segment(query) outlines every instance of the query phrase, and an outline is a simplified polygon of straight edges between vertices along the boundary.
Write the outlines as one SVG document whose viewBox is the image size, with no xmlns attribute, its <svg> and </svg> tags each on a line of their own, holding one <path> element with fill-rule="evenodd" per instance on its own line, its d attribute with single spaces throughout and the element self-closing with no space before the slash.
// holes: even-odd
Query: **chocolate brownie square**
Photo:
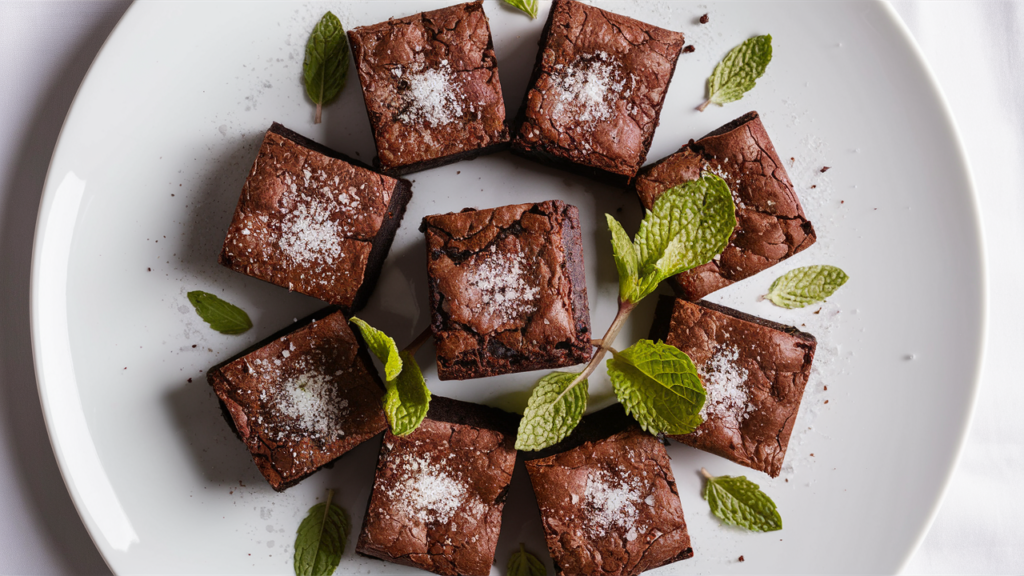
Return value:
<svg viewBox="0 0 1024 576">
<path fill-rule="evenodd" d="M 219 257 L 221 265 L 245 274 L 338 305 L 347 315 L 362 308 L 372 292 L 411 195 L 411 183 L 378 174 L 357 161 L 329 149 L 274 123 L 266 134 L 257 157 L 244 186 Z"/>
<path fill-rule="evenodd" d="M 372 492 L 356 547 L 360 554 L 445 575 L 490 575 L 500 528 L 503 507 L 515 465 L 516 453 L 514 446 L 518 417 L 500 410 L 434 396 L 427 416 L 415 431 L 405 436 L 395 436 L 387 431 L 382 445 Z"/>
<path fill-rule="evenodd" d="M 775 477 L 779 475 L 810 371 L 816 348 L 816 338 L 798 329 L 762 319 L 721 306 L 702 301 L 694 303 L 664 295 L 659 301 L 650 335 L 651 340 L 661 340 L 687 353 L 696 365 L 707 394 L 701 414 L 705 422 L 692 433 L 671 438 Z"/>
<path fill-rule="evenodd" d="M 461 212 L 425 217 L 421 229 L 426 233 L 432 333 L 436 341 L 438 375 L 442 380 L 475 378 L 524 371 L 570 366 L 588 361 L 591 357 L 590 324 L 578 213 L 577 209 L 558 200 L 532 204 L 521 204 L 483 210 L 467 209 Z"/>
<path fill-rule="evenodd" d="M 480 0 L 354 29 L 348 33 L 378 154 L 378 167 L 386 174 L 399 175 L 473 158 L 507 147 L 509 136 L 497 65 L 488 22 Z"/>
<path fill-rule="evenodd" d="M 665 447 L 656 437 L 646 433 L 617 405 L 586 416 L 571 436 L 560 444 L 529 459 L 526 465 L 541 512 L 548 548 L 558 575 L 635 575 L 654 568 L 692 557 L 693 553 L 678 492 Z"/>
<path fill-rule="evenodd" d="M 232 426 L 251 453 L 260 471 L 275 490 L 283 491 L 385 429 L 387 425 L 382 406 L 384 389 L 365 347 L 338 308 L 331 307 L 310 316 L 260 342 L 233 358 L 210 369 L 207 376 Z"/>
<path fill-rule="evenodd" d="M 700 140 L 685 146 L 678 152 L 642 170 L 634 183 L 643 208 L 651 209 L 656 199 L 666 190 L 685 182 L 699 178 L 702 171 L 710 171 L 724 178 L 732 191 L 736 208 L 737 227 L 724 251 L 711 262 L 675 276 L 670 282 L 677 294 L 688 300 L 697 300 L 717 290 L 762 271 L 811 246 L 817 240 L 814 228 L 805 215 L 792 184 L 757 113 L 752 112 L 712 132 Z"/>
<path fill-rule="evenodd" d="M 527 93 L 516 118 L 512 148 L 513 152 L 559 167 L 615 183 L 627 183 L 645 162 L 664 101 L 684 40 L 683 35 L 572 0 L 555 0 L 540 40 L 540 48 Z"/>
</svg>

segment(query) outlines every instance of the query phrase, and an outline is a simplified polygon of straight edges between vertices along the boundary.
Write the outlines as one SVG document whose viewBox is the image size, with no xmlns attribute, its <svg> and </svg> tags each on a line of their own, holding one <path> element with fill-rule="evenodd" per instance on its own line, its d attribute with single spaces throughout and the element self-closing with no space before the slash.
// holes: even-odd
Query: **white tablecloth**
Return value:
<svg viewBox="0 0 1024 576">
<path fill-rule="evenodd" d="M 899 2 L 895 5 L 918 41 L 952 107 L 971 160 L 980 197 L 989 261 L 991 319 L 983 384 L 971 433 L 935 524 L 907 567 L 907 573 L 1024 573 L 1024 467 L 1024 387 L 1016 365 L 1024 348 L 1024 2 L 974 2 Z M 93 57 L 128 4 L 125 0 L 74 2 L 16 2 L 0 0 L 0 123 L 6 136 L 0 140 L 0 574 L 95 574 L 107 571 L 74 510 L 50 450 L 37 397 L 29 344 L 28 277 L 34 222 L 46 168 L 64 116 Z M 879 470 L 879 482 L 885 482 L 885 471 Z"/>
</svg>

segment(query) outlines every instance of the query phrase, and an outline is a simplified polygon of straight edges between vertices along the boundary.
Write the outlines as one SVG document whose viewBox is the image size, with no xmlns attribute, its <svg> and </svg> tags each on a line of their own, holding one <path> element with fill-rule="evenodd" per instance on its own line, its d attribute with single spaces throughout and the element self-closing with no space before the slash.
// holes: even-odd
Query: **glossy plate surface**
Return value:
<svg viewBox="0 0 1024 576">
<path fill-rule="evenodd" d="M 222 268 L 215 261 L 241 187 L 266 127 L 274 120 L 340 151 L 369 160 L 375 152 L 355 77 L 317 126 L 299 80 L 306 35 L 323 12 L 331 8 L 348 28 L 443 6 L 445 2 L 377 2 L 313 5 L 288 2 L 141 2 L 132 6 L 104 46 L 74 101 L 53 157 L 39 215 L 32 282 L 33 339 L 41 399 L 57 459 L 83 520 L 109 564 L 118 573 L 289 573 L 295 529 L 307 510 L 332 487 L 358 528 L 369 493 L 379 442 L 377 438 L 283 495 L 271 491 L 223 420 L 203 370 L 322 304 Z M 895 572 L 928 528 L 969 422 L 982 354 L 985 312 L 983 251 L 968 167 L 944 103 L 911 40 L 890 8 L 876 2 L 694 4 L 636 0 L 598 6 L 684 32 L 697 51 L 681 57 L 649 159 L 656 160 L 749 110 L 759 110 L 820 238 L 815 246 L 775 268 L 713 295 L 712 300 L 818 335 L 818 355 L 782 476 L 774 479 L 675 443 L 669 449 L 696 556 L 661 573 Z M 418 221 L 427 214 L 559 198 L 580 208 L 593 326 L 601 334 L 615 313 L 616 279 L 603 213 L 614 213 L 633 232 L 641 219 L 637 201 L 626 193 L 502 153 L 414 175 L 414 196 L 376 292 L 362 317 L 406 343 L 427 324 L 425 254 Z M 752 535 L 719 525 L 701 497 L 701 466 L 716 474 L 745 474 L 775 498 L 786 524 L 782 532 Z M 698 113 L 706 77 L 728 49 L 753 34 L 773 34 L 775 56 L 766 74 L 742 101 Z M 491 0 L 487 4 L 508 111 L 515 113 L 525 89 L 542 24 Z M 837 264 L 852 278 L 827 304 L 789 312 L 759 299 L 776 276 L 798 265 Z M 428 346 L 419 358 L 434 393 L 521 410 L 537 373 L 463 382 L 438 382 Z M 506 509 L 495 574 L 520 541 L 547 559 L 530 486 L 520 465 Z M 256 327 L 242 337 L 214 334 L 194 313 L 184 294 L 196 288 L 216 293 L 248 311 Z M 410 573 L 414 570 L 356 557 L 352 537 L 339 572 Z M 618 345 L 646 334 L 653 313 L 653 297 L 636 311 Z M 592 380 L 592 409 L 612 401 L 603 367 Z"/>
</svg>

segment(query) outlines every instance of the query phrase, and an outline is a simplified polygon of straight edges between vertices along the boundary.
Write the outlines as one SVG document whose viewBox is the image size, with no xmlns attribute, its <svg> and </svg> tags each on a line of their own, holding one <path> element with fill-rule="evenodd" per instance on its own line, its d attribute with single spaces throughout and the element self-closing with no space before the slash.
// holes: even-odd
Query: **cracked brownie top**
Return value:
<svg viewBox="0 0 1024 576">
<path fill-rule="evenodd" d="M 219 257 L 220 263 L 237 271 L 346 308 L 353 305 L 364 282 L 374 243 L 387 218 L 399 181 L 312 148 L 297 141 L 300 137 L 275 123 L 267 133 L 243 189 Z"/>
<path fill-rule="evenodd" d="M 563 452 L 542 458 L 527 461 L 526 465 L 540 508 L 549 551 L 559 574 L 601 574 L 634 575 L 693 555 L 680 501 L 666 450 L 656 437 L 644 432 L 633 422 L 621 431 L 599 440 L 587 442 Z"/>
<path fill-rule="evenodd" d="M 373 490 L 357 545 L 359 553 L 447 575 L 488 575 L 493 562 L 501 521 L 502 508 L 515 465 L 514 435 L 515 421 L 508 415 L 495 410 L 435 396 L 428 416 L 412 434 L 400 437 L 386 433 L 381 450 Z"/>
<path fill-rule="evenodd" d="M 731 309 L 705 302 L 693 303 L 663 295 L 659 303 L 649 338 L 663 340 L 688 354 L 696 366 L 707 393 L 706 402 L 701 414 L 706 421 L 691 434 L 672 437 L 686 444 L 718 455 L 775 477 L 781 472 L 787 447 L 810 371 L 816 347 L 815 337 L 794 328 L 754 317 Z"/>
<path fill-rule="evenodd" d="M 645 161 L 668 86 L 684 41 L 683 35 L 572 0 L 556 0 L 546 25 L 533 77 L 518 116 L 514 147 L 523 152 L 545 156 L 631 178 Z"/>
<path fill-rule="evenodd" d="M 636 180 L 635 187 L 643 206 L 649 210 L 663 192 L 686 181 L 698 179 L 702 171 L 709 171 L 724 178 L 732 191 L 736 209 L 737 227 L 724 251 L 711 262 L 678 275 L 670 281 L 677 293 L 688 300 L 697 300 L 717 290 L 755 274 L 807 248 L 815 242 L 816 234 L 812 225 L 805 215 L 793 186 L 756 112 L 751 112 L 698 140 L 685 146 L 678 152 L 642 170 Z"/>
<path fill-rule="evenodd" d="M 494 54 L 488 22 L 480 0 L 354 29 L 348 32 L 376 144 L 381 168 L 387 171 L 505 142 L 509 139 L 496 58 Z"/>
<path fill-rule="evenodd" d="M 386 428 L 386 422 L 381 403 L 383 387 L 373 367 L 341 312 L 335 312 L 282 336 L 277 336 L 247 354 L 209 370 L 208 380 L 228 413 L 239 436 L 247 446 L 261 472 L 276 491 L 287 488 Z"/>
<path fill-rule="evenodd" d="M 577 208 L 557 200 L 536 204 L 524 204 L 424 217 L 423 226 L 427 241 L 432 328 L 437 344 L 438 375 L 443 379 L 476 377 L 576 364 L 590 359 L 589 320 Z"/>
</svg>

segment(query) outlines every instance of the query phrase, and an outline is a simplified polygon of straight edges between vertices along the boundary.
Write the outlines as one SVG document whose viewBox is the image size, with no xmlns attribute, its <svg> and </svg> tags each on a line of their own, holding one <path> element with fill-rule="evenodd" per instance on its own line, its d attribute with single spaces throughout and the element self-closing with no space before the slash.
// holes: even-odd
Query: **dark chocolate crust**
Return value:
<svg viewBox="0 0 1024 576">
<path fill-rule="evenodd" d="M 739 374 L 744 375 L 745 401 L 742 406 L 729 405 L 707 413 L 705 422 L 691 434 L 670 437 L 682 442 L 776 477 L 781 473 L 788 444 L 810 372 L 816 348 L 816 338 L 793 327 L 769 321 L 718 305 L 702 301 L 694 303 L 662 295 L 658 304 L 649 337 L 653 340 L 662 340 L 687 353 L 697 366 L 711 402 L 717 384 L 714 374 L 705 374 L 707 366 L 720 354 L 732 354 L 729 364 Z"/>
<path fill-rule="evenodd" d="M 468 159 L 507 148 L 509 136 L 496 59 L 488 22 L 480 0 L 349 30 L 348 34 L 378 154 L 375 162 L 385 174 L 396 176 Z M 431 90 L 418 90 L 412 85 L 424 78 L 432 74 Z M 430 102 L 415 101 L 414 92 Z"/>
<path fill-rule="evenodd" d="M 670 283 L 679 296 L 692 301 L 760 272 L 811 246 L 817 240 L 813 225 L 807 219 L 792 184 L 757 113 L 750 112 L 686 146 L 678 152 L 643 169 L 636 178 L 635 189 L 643 207 L 649 210 L 664 191 L 684 182 L 697 179 L 705 169 L 723 177 L 732 190 L 736 207 L 737 227 L 724 251 L 711 262 L 673 277 Z"/>
<path fill-rule="evenodd" d="M 606 437 L 584 442 L 570 449 L 542 458 L 527 461 L 526 465 L 541 512 L 548 547 L 558 575 L 632 575 L 694 556 L 676 485 L 665 448 L 657 438 L 644 432 L 634 422 Z M 612 411 L 613 421 L 609 429 L 621 428 L 621 421 Z M 587 417 L 593 422 L 600 413 Z"/>
<path fill-rule="evenodd" d="M 384 386 L 378 376 L 363 342 L 352 330 L 342 313 L 335 307 L 329 307 L 307 317 L 265 339 L 229 360 L 208 369 L 207 380 L 214 389 L 230 426 L 247 447 L 260 471 L 275 490 L 282 492 L 384 430 L 387 426 L 381 402 Z M 287 398 L 289 380 L 323 378 L 330 391 L 322 409 L 314 403 L 304 407 L 318 416 L 312 427 L 279 408 Z"/>
<path fill-rule="evenodd" d="M 426 233 L 432 331 L 437 345 L 437 374 L 441 380 L 473 378 L 524 371 L 562 367 L 583 363 L 591 358 L 590 323 L 577 208 L 557 200 L 534 204 L 521 204 L 485 210 L 473 210 L 425 217 L 421 229 Z"/>
<path fill-rule="evenodd" d="M 268 131 L 240 197 L 219 258 L 222 265 L 256 278 L 327 301 L 349 314 L 362 308 L 375 288 L 382 267 L 411 196 L 411 183 L 378 174 L 364 164 L 274 123 Z"/>
<path fill-rule="evenodd" d="M 484 576 L 490 573 L 500 529 L 502 511 L 515 464 L 515 416 L 496 409 L 435 396 L 427 417 L 415 432 L 399 438 L 387 432 L 383 441 L 373 488 L 356 547 L 359 554 L 451 576 L 462 574 Z"/>
<path fill-rule="evenodd" d="M 664 101 L 684 40 L 683 35 L 572 0 L 555 0 L 542 33 L 539 50 L 526 95 L 516 117 L 512 150 L 516 154 L 604 181 L 626 185 L 645 162 Z M 605 95 L 601 103 L 559 94 L 573 94 L 574 87 L 584 82 L 588 84 L 605 83 Z"/>
</svg>

